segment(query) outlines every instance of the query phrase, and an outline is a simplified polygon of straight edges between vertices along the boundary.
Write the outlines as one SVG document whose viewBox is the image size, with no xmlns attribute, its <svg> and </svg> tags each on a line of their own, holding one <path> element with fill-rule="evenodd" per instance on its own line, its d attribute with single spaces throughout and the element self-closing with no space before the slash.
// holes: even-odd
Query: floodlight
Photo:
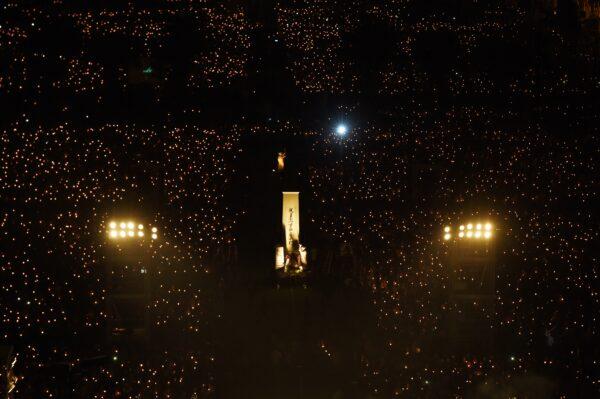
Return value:
<svg viewBox="0 0 600 399">
<path fill-rule="evenodd" d="M 493 233 L 492 228 L 493 226 L 491 222 L 477 221 L 469 223 L 458 225 L 458 229 L 457 238 L 460 239 L 466 238 L 467 239 L 484 239 L 488 240 L 492 238 Z M 443 239 L 447 241 L 452 239 L 452 231 L 453 227 L 450 225 L 446 225 L 443 229 L 444 232 Z"/>
<path fill-rule="evenodd" d="M 142 223 L 139 223 L 133 220 L 125 221 L 113 220 L 108 223 L 110 229 L 107 229 L 107 233 L 109 238 L 113 239 L 126 238 L 134 238 L 143 239 L 146 235 L 145 230 L 146 226 Z M 152 239 L 157 239 L 158 237 L 157 233 L 158 231 L 157 227 L 152 227 Z"/>
</svg>

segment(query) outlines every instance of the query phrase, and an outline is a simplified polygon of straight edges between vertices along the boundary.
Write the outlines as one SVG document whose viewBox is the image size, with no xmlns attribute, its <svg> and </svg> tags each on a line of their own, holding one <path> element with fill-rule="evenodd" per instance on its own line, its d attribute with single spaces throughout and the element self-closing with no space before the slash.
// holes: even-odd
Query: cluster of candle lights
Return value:
<svg viewBox="0 0 600 399">
<path fill-rule="evenodd" d="M 273 138 L 304 137 L 312 141 L 308 178 L 317 203 L 311 210 L 315 229 L 364 253 L 354 279 L 372 290 L 378 344 L 386 350 L 363 362 L 364 384 L 372 386 L 377 397 L 434 395 L 424 388 L 463 397 L 470 386 L 519 377 L 520 372 L 561 375 L 554 397 L 581 397 L 583 386 L 599 387 L 593 342 L 600 336 L 596 321 L 600 304 L 596 244 L 600 236 L 593 204 L 598 193 L 597 108 L 590 99 L 598 88 L 596 40 L 578 40 L 576 52 L 555 22 L 561 7 L 543 1 L 529 7 L 478 4 L 480 16 L 454 19 L 450 10 L 415 14 L 416 1 L 395 0 L 375 3 L 319 1 L 274 5 L 268 39 L 258 46 L 252 35 L 261 25 L 236 2 L 159 1 L 150 8 L 137 5 L 99 5 L 87 11 L 61 1 L 27 5 L 8 0 L 0 28 L 0 47 L 8 66 L 0 71 L 0 88 L 8 103 L 20 104 L 18 112 L 7 107 L 0 156 L 0 188 L 6 209 L 0 216 L 2 250 L 0 266 L 4 308 L 0 334 L 5 342 L 24 342 L 18 362 L 25 376 L 15 392 L 15 397 L 61 397 L 55 393 L 36 394 L 26 389 L 54 361 L 77 363 L 84 351 L 73 341 L 57 344 L 53 358 L 40 337 L 99 330 L 106 323 L 105 288 L 100 275 L 104 242 L 98 243 L 98 234 L 112 245 L 152 242 L 151 225 L 134 220 L 111 220 L 103 209 L 111 209 L 130 192 L 158 192 L 161 205 L 153 222 L 162 230 L 157 245 L 146 246 L 160 262 L 161 284 L 152 305 L 155 325 L 193 333 L 194 339 L 214 321 L 207 305 L 218 301 L 203 285 L 213 250 L 234 247 L 239 216 L 227 193 L 236 184 L 241 131 Z M 431 286 L 443 286 L 443 263 L 433 250 L 440 243 L 482 246 L 501 237 L 508 247 L 497 278 L 496 316 L 489 321 L 504 335 L 514 337 L 515 352 L 505 358 L 452 358 L 422 353 L 412 336 L 439 330 L 450 306 L 438 303 Z M 214 102 L 179 101 L 181 94 L 204 94 L 204 88 L 236 90 L 238 82 L 253 94 L 261 51 L 282 53 L 281 66 L 294 89 L 287 98 L 311 102 L 296 94 L 349 94 L 345 111 L 361 111 L 363 54 L 353 37 L 364 37 L 365 21 L 395 38 L 365 79 L 384 117 L 347 119 L 348 125 L 306 123 L 302 107 L 285 117 L 251 120 L 232 112 L 229 121 L 192 122 Z M 157 351 L 150 364 L 139 367 L 134 356 L 121 355 L 118 362 L 82 379 L 95 388 L 82 397 L 174 397 L 174 392 L 160 394 L 154 389 L 180 387 L 182 376 L 213 389 L 208 365 L 192 378 L 198 359 L 212 365 L 208 342 L 193 358 Z M 152 86 L 150 111 L 167 122 L 121 123 L 112 110 Z M 449 34 L 456 40 L 456 60 L 445 65 L 443 52 L 429 51 L 440 60 L 434 69 L 419 56 L 433 42 L 426 37 Z M 505 60 L 522 61 L 515 73 L 506 73 L 504 62 L 484 56 L 497 45 L 517 50 Z M 141 65 L 132 68 L 130 58 L 95 52 L 101 43 L 123 44 Z M 485 205 L 494 227 L 455 210 L 474 203 Z M 57 20 L 75 40 L 55 40 L 51 47 L 40 37 L 54 38 Z M 544 65 L 518 54 L 523 46 L 544 56 Z M 178 41 L 177 22 L 185 21 L 186 35 L 200 40 Z M 181 55 L 182 62 L 163 56 L 175 48 Z M 528 17 L 531 10 L 545 16 L 540 24 Z M 514 104 L 535 104 L 533 115 Z M 172 94 L 177 98 L 183 114 L 174 113 Z M 335 337 L 323 341 L 337 354 Z M 449 101 L 429 103 L 446 94 Z M 55 263 L 65 272 L 57 279 Z M 51 388 L 56 384 L 49 378 L 42 385 Z M 589 7 L 593 0 L 575 2 Z"/>
</svg>

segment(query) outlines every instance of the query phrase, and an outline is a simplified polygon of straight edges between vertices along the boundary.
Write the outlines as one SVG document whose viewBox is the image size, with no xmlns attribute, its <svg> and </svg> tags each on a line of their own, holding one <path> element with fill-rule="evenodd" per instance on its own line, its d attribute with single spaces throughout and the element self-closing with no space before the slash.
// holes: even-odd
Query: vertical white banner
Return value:
<svg viewBox="0 0 600 399">
<path fill-rule="evenodd" d="M 292 246 L 294 241 L 299 241 L 299 192 L 283 192 L 283 207 L 282 220 L 285 230 L 285 249 L 287 253 L 292 253 Z"/>
<path fill-rule="evenodd" d="M 280 269 L 284 268 L 285 264 L 285 260 L 284 247 L 282 246 L 278 246 L 276 247 L 275 258 L 275 267 L 276 269 Z"/>
</svg>

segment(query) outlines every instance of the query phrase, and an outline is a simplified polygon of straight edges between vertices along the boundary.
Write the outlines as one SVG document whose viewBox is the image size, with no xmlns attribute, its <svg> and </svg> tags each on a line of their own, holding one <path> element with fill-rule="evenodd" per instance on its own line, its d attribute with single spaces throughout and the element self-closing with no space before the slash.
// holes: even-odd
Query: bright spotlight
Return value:
<svg viewBox="0 0 600 399">
<path fill-rule="evenodd" d="M 346 134 L 347 132 L 347 126 L 343 124 L 339 124 L 336 128 L 336 132 L 337 134 L 342 136 Z"/>
<path fill-rule="evenodd" d="M 109 238 L 114 239 L 137 239 L 142 240 L 146 235 L 146 227 L 143 223 L 139 223 L 133 220 L 111 220 L 108 224 L 110 228 L 106 232 Z M 148 230 L 148 234 L 152 236 L 152 239 L 158 239 L 157 233 L 158 231 L 157 227 L 151 227 L 152 234 Z M 147 229 L 150 229 L 149 225 Z"/>
<path fill-rule="evenodd" d="M 493 225 L 489 222 L 478 221 L 474 221 L 469 223 L 463 224 L 457 226 L 457 231 L 456 238 L 459 239 L 465 239 L 465 238 L 470 240 L 475 239 L 477 240 L 482 239 L 488 240 L 492 238 L 493 234 Z M 455 226 L 447 225 L 443 227 L 444 234 L 443 239 L 447 241 L 454 237 L 452 231 Z"/>
</svg>

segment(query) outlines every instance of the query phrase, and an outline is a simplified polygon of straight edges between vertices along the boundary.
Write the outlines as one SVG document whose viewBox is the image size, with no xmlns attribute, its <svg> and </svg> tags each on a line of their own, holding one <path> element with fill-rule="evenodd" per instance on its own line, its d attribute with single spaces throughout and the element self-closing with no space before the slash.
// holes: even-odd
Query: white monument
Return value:
<svg viewBox="0 0 600 399">
<path fill-rule="evenodd" d="M 282 223 L 285 233 L 285 242 L 283 246 L 276 247 L 276 253 L 275 266 L 277 270 L 292 274 L 302 272 L 306 265 L 306 250 L 300 243 L 299 235 L 300 229 L 299 192 L 283 192 L 282 207 Z"/>
</svg>

